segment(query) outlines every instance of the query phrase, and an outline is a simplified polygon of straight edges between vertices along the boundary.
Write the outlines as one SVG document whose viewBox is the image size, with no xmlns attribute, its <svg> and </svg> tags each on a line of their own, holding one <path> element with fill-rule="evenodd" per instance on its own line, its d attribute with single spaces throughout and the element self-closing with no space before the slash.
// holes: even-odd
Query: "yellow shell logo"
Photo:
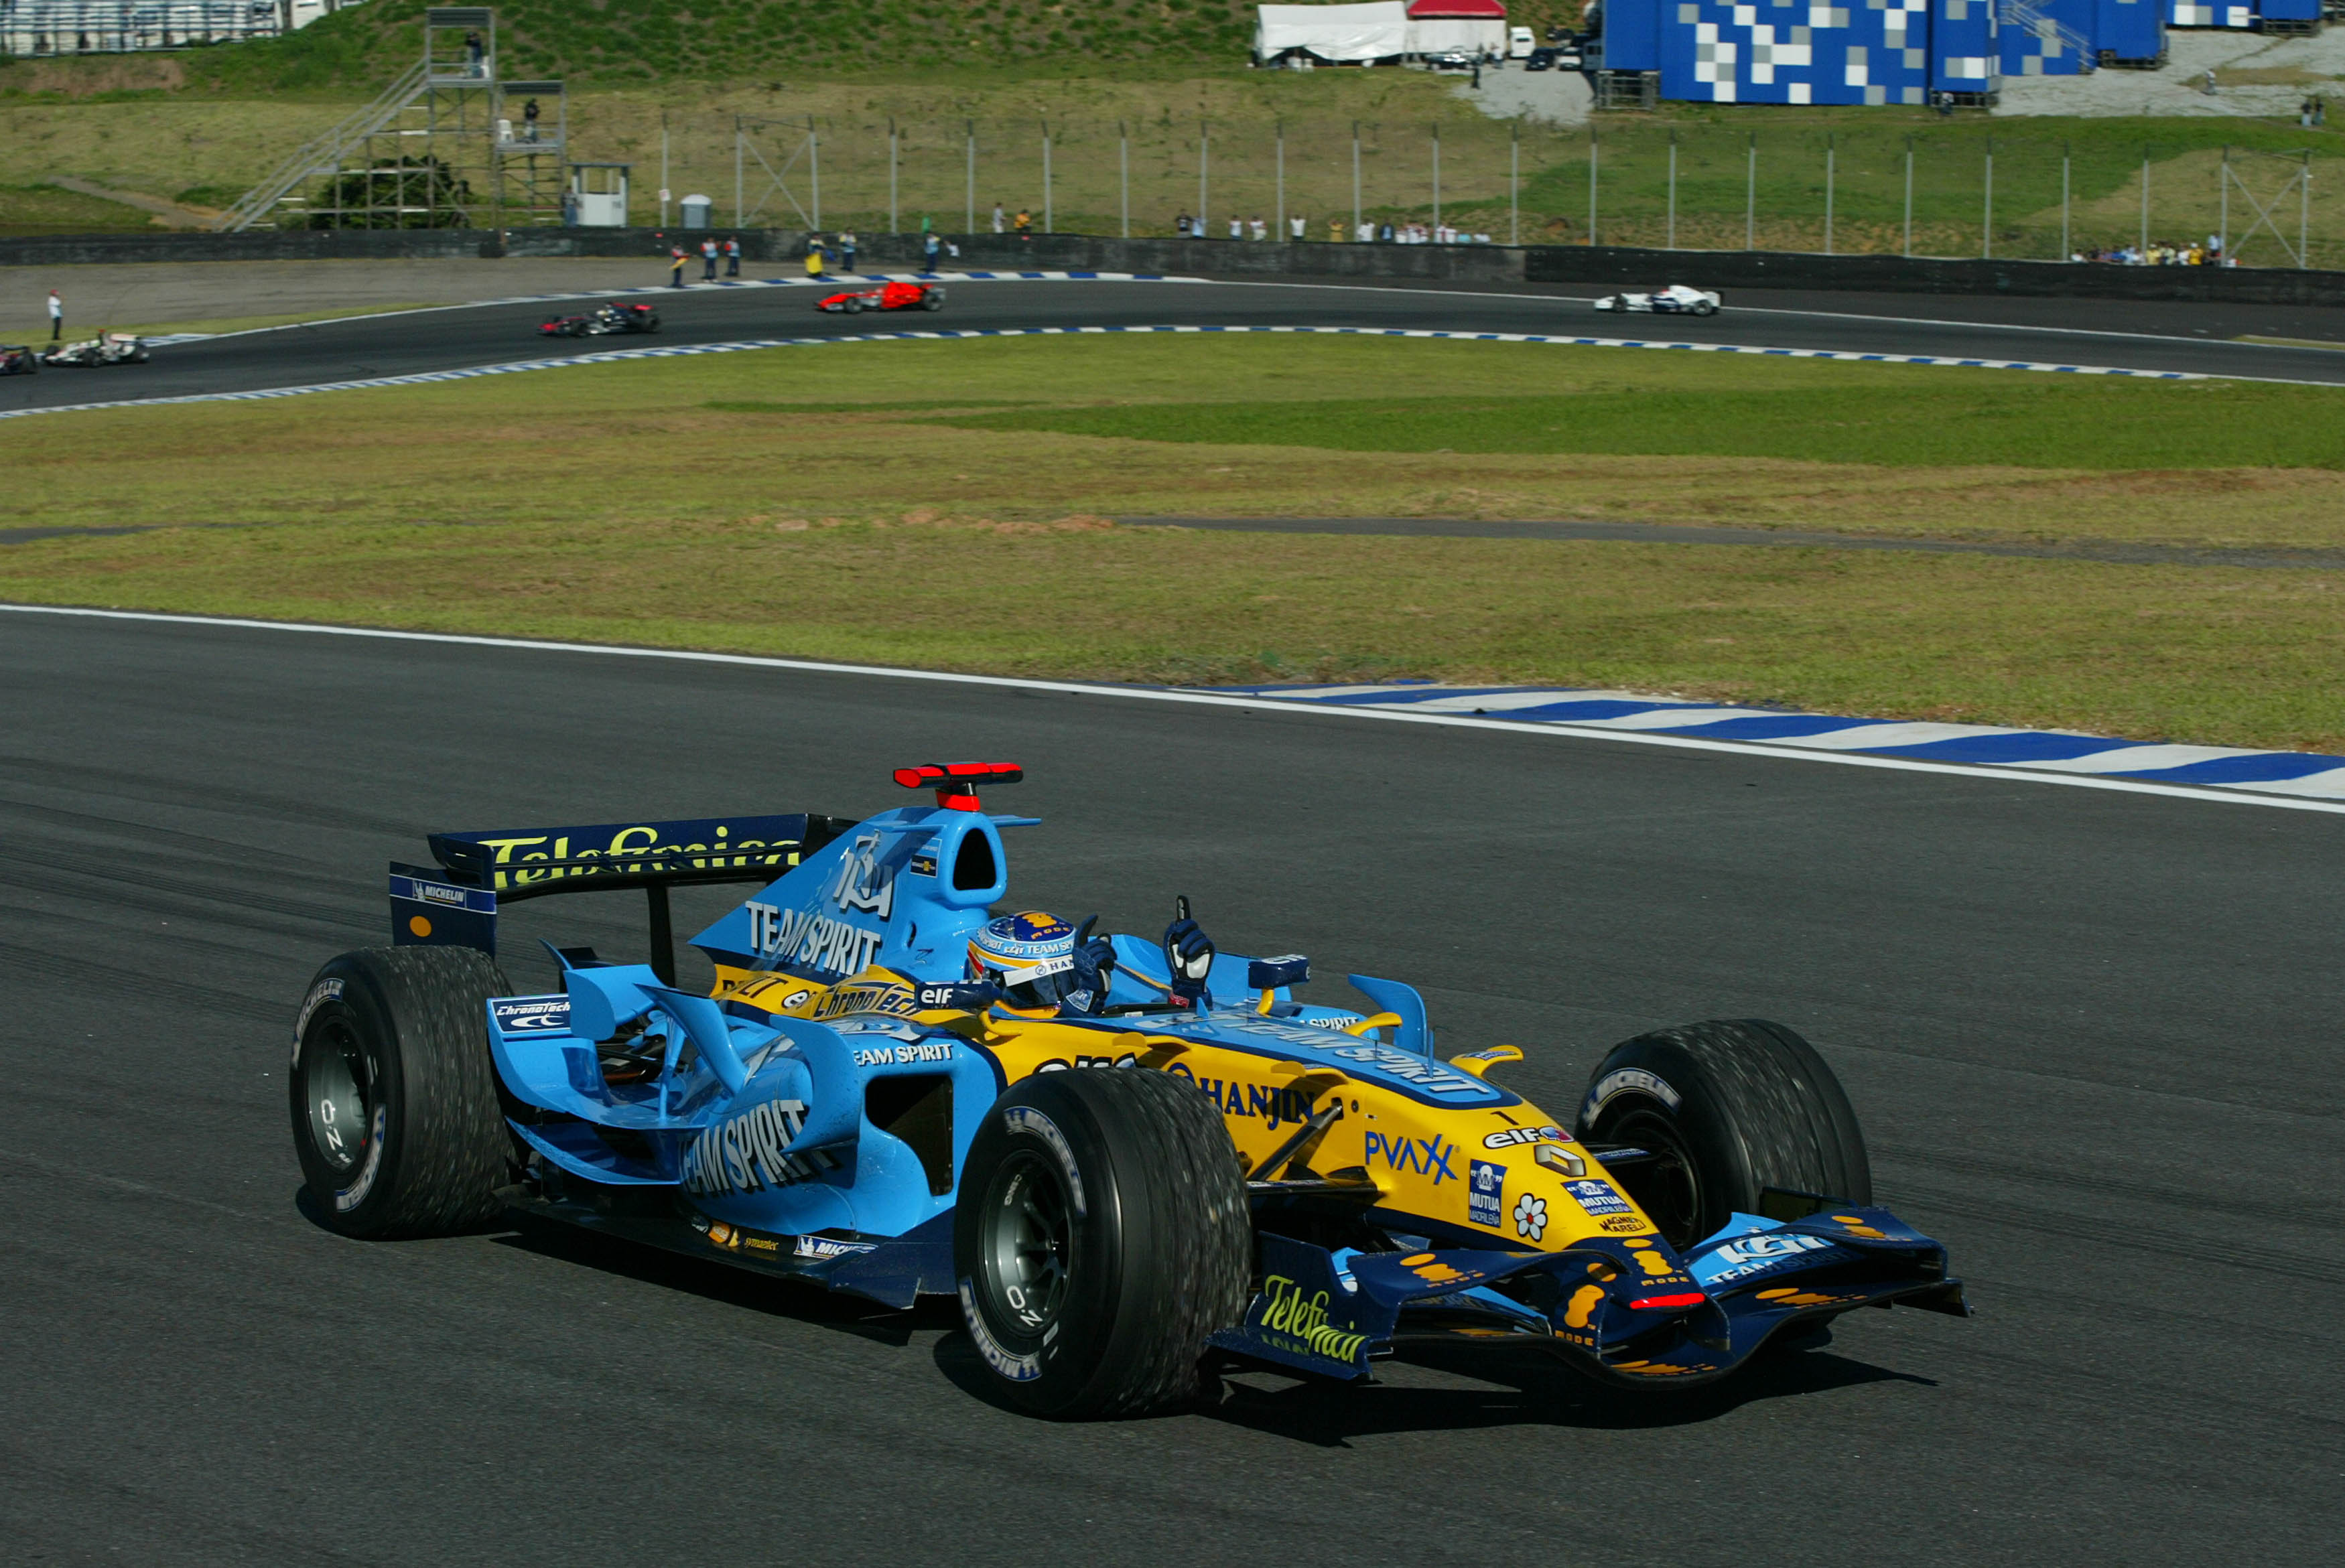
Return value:
<svg viewBox="0 0 2345 1568">
<path fill-rule="evenodd" d="M 410 916 L 407 925 L 411 934 L 418 937 L 429 937 L 432 931 L 431 922 L 424 916 L 419 914 Z"/>
</svg>

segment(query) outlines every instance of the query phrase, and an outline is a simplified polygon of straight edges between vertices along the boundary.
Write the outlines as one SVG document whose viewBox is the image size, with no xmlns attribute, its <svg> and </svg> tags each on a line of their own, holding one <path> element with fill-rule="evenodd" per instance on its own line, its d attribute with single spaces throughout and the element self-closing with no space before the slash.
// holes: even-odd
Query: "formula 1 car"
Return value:
<svg viewBox="0 0 2345 1568">
<path fill-rule="evenodd" d="M 0 375 L 37 374 L 40 365 L 39 354 L 29 345 L 0 345 Z"/>
<path fill-rule="evenodd" d="M 1649 292 L 1626 292 L 1600 298 L 1594 302 L 1594 308 L 1599 310 L 1706 316 L 1715 314 L 1721 307 L 1721 295 L 1681 285 L 1673 285 Z"/>
<path fill-rule="evenodd" d="M 817 311 L 851 314 L 869 310 L 920 309 L 933 311 L 943 309 L 947 291 L 940 286 L 892 281 L 875 288 L 844 292 L 828 296 L 816 302 Z"/>
<path fill-rule="evenodd" d="M 548 319 L 540 327 L 541 335 L 576 337 L 655 332 L 661 329 L 657 311 L 648 304 L 623 304 L 613 301 L 587 313 Z"/>
<path fill-rule="evenodd" d="M 1219 955 L 1184 918 L 1161 943 L 1119 934 L 1076 1002 L 1034 1009 L 964 966 L 990 914 L 1008 888 L 1003 832 L 1037 820 L 985 813 L 977 792 L 1020 778 L 1015 764 L 957 763 L 897 770 L 937 800 L 852 821 L 813 814 L 433 835 L 434 866 L 391 865 L 392 946 L 343 953 L 320 969 L 295 1017 L 289 1097 L 293 1137 L 314 1210 L 332 1229 L 359 1238 L 426 1237 L 483 1226 L 507 1209 L 907 1308 L 923 1294 L 957 1296 L 971 1346 L 1009 1403 L 1050 1417 L 1137 1415 L 1191 1403 L 1230 1365 L 1355 1381 L 1406 1344 L 1537 1347 L 1595 1379 L 1631 1387 L 1691 1386 L 1741 1367 L 1771 1339 L 1871 1305 L 1968 1312 L 1942 1247 L 1873 1204 L 1863 1136 L 1832 1071 L 1799 1035 L 1760 1020 L 1703 1022 L 1637 1037 L 1601 1060 L 1571 1128 L 1490 1079 L 1523 1051 L 1500 1044 L 1439 1058 L 1420 994 L 1399 980 L 1352 975 L 1366 1012 L 1297 1002 L 1308 959 Z M 522 898 L 631 888 L 647 895 L 652 962 L 624 963 L 552 944 L 557 987 L 520 993 L 494 961 L 499 908 Z M 726 881 L 763 886 L 691 940 L 715 966 L 709 992 L 678 988 L 669 936 L 669 889 Z"/>
<path fill-rule="evenodd" d="M 146 343 L 133 333 L 111 333 L 50 349 L 41 355 L 42 363 L 49 366 L 84 368 L 131 363 L 141 364 L 148 362 L 151 354 Z"/>
</svg>

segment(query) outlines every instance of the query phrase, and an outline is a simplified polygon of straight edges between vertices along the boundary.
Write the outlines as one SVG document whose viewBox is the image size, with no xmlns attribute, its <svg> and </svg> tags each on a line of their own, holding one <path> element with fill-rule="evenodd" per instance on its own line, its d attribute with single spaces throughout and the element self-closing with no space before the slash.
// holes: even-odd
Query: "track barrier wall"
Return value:
<svg viewBox="0 0 2345 1568">
<path fill-rule="evenodd" d="M 1030 240 L 984 234 L 943 236 L 960 250 L 943 264 L 955 270 L 1090 270 L 1254 278 L 1302 278 L 1649 287 L 1674 281 L 1716 288 L 2102 298 L 2345 306 L 2345 272 L 2283 268 L 2158 267 L 1760 251 L 1706 251 L 1632 247 L 1265 243 L 1040 235 Z M 540 228 L 497 233 L 479 230 L 308 231 L 69 237 L 0 240 L 0 266 L 52 267 L 127 263 L 523 257 L 642 258 L 647 282 L 656 281 L 670 243 L 695 247 L 702 234 L 677 230 Z M 798 265 L 807 248 L 804 229 L 718 229 L 710 233 L 740 236 L 746 260 L 764 266 Z M 858 256 L 861 268 L 915 268 L 924 254 L 920 235 L 865 236 Z M 696 254 L 686 278 L 699 276 Z"/>
</svg>

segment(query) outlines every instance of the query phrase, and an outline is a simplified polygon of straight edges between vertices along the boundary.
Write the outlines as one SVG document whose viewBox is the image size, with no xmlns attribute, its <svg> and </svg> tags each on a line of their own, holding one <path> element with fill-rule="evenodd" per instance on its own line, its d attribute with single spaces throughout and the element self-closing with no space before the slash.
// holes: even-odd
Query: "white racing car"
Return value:
<svg viewBox="0 0 2345 1568">
<path fill-rule="evenodd" d="M 1715 292 L 1700 290 L 1683 285 L 1673 285 L 1649 292 L 1627 292 L 1599 298 L 1593 307 L 1599 310 L 1708 316 L 1717 313 L 1721 306 L 1721 296 Z"/>
<path fill-rule="evenodd" d="M 108 332 L 96 338 L 68 344 L 46 351 L 40 356 L 45 365 L 63 367 L 96 367 L 127 363 L 147 364 L 150 356 L 147 345 L 135 334 Z"/>
</svg>

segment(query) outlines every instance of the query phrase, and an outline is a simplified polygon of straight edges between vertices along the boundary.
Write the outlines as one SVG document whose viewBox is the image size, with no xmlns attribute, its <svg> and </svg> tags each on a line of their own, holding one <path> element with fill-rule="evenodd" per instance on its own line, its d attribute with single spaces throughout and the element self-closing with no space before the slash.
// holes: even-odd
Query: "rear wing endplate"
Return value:
<svg viewBox="0 0 2345 1568">
<path fill-rule="evenodd" d="M 646 894 L 652 967 L 665 984 L 675 984 L 675 953 L 667 889 L 679 885 L 772 882 L 854 824 L 851 820 L 810 813 L 665 822 L 610 824 L 543 830 L 434 834 L 428 839 L 437 867 L 391 864 L 389 889 L 394 945 L 462 945 L 495 956 L 498 905 L 553 895 L 640 888 Z"/>
</svg>

